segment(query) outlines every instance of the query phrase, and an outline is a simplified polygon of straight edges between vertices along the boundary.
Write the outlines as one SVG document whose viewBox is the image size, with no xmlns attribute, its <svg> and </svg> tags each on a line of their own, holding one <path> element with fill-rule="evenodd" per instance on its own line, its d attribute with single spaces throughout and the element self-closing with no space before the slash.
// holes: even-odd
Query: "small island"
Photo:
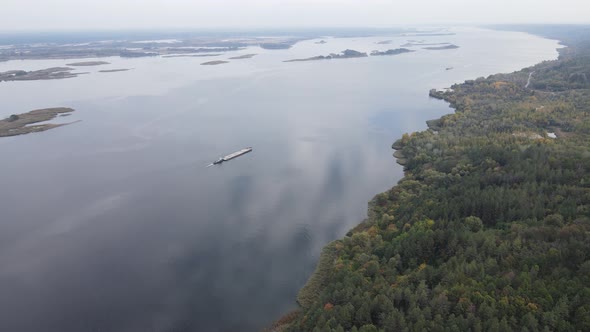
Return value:
<svg viewBox="0 0 590 332">
<path fill-rule="evenodd" d="M 36 125 L 31 125 L 33 124 L 51 120 L 60 115 L 63 116 L 71 114 L 75 110 L 70 108 L 60 107 L 58 108 L 52 108 L 40 109 L 21 114 L 14 114 L 7 118 L 0 121 L 0 137 L 5 137 L 14 136 L 44 131 L 66 125 L 72 123 L 58 124 L 49 124 L 51 123 Z"/>
<path fill-rule="evenodd" d="M 99 70 L 100 73 L 108 73 L 119 72 L 128 71 L 132 69 L 126 69 L 122 68 L 124 69 L 113 69 L 103 70 Z"/>
<path fill-rule="evenodd" d="M 320 60 L 343 59 L 367 57 L 368 57 L 367 53 L 365 53 L 353 50 L 348 49 L 344 51 L 343 50 L 340 54 L 336 54 L 332 53 L 332 54 L 325 56 L 321 56 L 323 55 L 308 58 L 300 59 L 295 59 L 283 61 L 286 62 L 294 62 L 313 61 Z"/>
<path fill-rule="evenodd" d="M 393 44 L 391 43 L 394 41 L 390 40 L 382 40 L 384 41 L 380 41 L 376 42 L 376 44 L 383 45 Z"/>
<path fill-rule="evenodd" d="M 81 66 L 95 66 L 111 64 L 109 62 L 101 61 L 88 61 L 86 62 L 79 62 L 67 64 L 65 65 L 70 66 L 74 66 L 72 67 Z"/>
<path fill-rule="evenodd" d="M 223 54 L 215 53 L 213 54 L 179 54 L 165 55 L 161 57 L 164 58 L 170 58 L 189 57 L 214 57 L 222 55 Z"/>
<path fill-rule="evenodd" d="M 400 46 L 403 47 L 424 46 L 436 46 L 445 45 L 449 45 L 452 44 L 448 42 L 434 43 L 426 43 L 423 41 L 408 41 L 408 42 Z"/>
<path fill-rule="evenodd" d="M 292 46 L 292 44 L 291 43 L 281 42 L 277 42 L 275 43 L 263 43 L 259 44 L 260 47 L 264 49 L 273 50 L 290 49 Z"/>
<path fill-rule="evenodd" d="M 249 59 L 257 55 L 258 54 L 247 54 L 238 56 L 232 57 L 228 58 L 234 60 L 245 59 Z"/>
<path fill-rule="evenodd" d="M 458 49 L 459 47 L 459 46 L 452 44 L 448 44 L 450 45 L 441 46 L 425 47 L 422 49 L 431 50 L 443 50 Z"/>
<path fill-rule="evenodd" d="M 229 63 L 229 61 L 217 60 L 215 61 L 211 61 L 203 63 L 200 64 L 203 65 L 210 65 L 208 66 L 219 65 Z"/>
<path fill-rule="evenodd" d="M 15 70 L 4 72 L 0 72 L 0 82 L 5 81 L 18 81 L 41 80 L 61 79 L 77 77 L 80 73 L 72 73 L 73 68 L 65 67 L 53 67 L 51 68 L 33 71 Z"/>
<path fill-rule="evenodd" d="M 328 43 L 324 40 L 320 40 L 320 41 L 314 43 L 317 44 L 324 44 Z"/>
<path fill-rule="evenodd" d="M 376 51 L 371 52 L 371 56 L 379 56 L 396 55 L 406 53 L 416 52 L 414 50 L 410 50 L 406 48 L 399 48 L 397 49 L 390 49 L 386 51 L 380 51 L 374 50 Z"/>
</svg>

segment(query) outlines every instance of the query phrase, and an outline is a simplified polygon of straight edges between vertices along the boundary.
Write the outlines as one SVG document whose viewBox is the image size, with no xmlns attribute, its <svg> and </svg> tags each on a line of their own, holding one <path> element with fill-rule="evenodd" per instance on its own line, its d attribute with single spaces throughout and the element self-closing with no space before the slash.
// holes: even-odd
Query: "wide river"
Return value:
<svg viewBox="0 0 590 332">
<path fill-rule="evenodd" d="M 86 75 L 64 80 L 0 83 L 0 117 L 44 107 L 66 106 L 77 109 L 73 115 L 59 120 L 81 122 L 41 133 L 0 139 L 0 331 L 257 331 L 296 306 L 295 295 L 312 273 L 322 246 L 340 237 L 366 217 L 367 202 L 376 194 L 393 186 L 404 175 L 392 156 L 391 144 L 404 133 L 425 129 L 425 121 L 453 111 L 444 102 L 428 98 L 428 90 L 499 72 L 510 72 L 557 56 L 558 42 L 523 33 L 457 28 L 448 36 L 385 36 L 366 38 L 325 38 L 326 45 L 314 40 L 302 41 L 289 50 L 265 50 L 255 47 L 214 58 L 107 58 L 111 65 L 80 68 Z M 286 63 L 282 60 L 310 57 L 350 49 L 366 52 L 396 48 L 412 39 L 431 43 L 452 42 L 461 48 L 435 51 L 413 46 L 416 52 L 401 55 L 338 60 Z M 0 62 L 0 72 L 15 69 L 31 70 L 65 65 L 73 60 L 43 60 Z M 214 159 L 252 145 L 253 152 L 223 165 L 206 168 Z M 217 66 L 200 66 L 203 62 L 256 52 L 258 56 Z M 127 72 L 99 73 L 99 69 L 131 68 Z M 376 43 L 391 39 L 391 44 Z"/>
</svg>

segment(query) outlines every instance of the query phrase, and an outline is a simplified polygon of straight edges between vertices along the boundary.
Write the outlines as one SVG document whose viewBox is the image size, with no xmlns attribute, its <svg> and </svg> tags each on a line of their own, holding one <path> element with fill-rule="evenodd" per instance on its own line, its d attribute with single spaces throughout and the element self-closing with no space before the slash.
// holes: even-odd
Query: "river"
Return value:
<svg viewBox="0 0 590 332">
<path fill-rule="evenodd" d="M 296 306 L 295 296 L 315 267 L 322 246 L 342 236 L 366 217 L 367 202 L 376 194 L 393 186 L 404 175 L 392 156 L 391 144 L 404 133 L 425 129 L 425 121 L 453 111 L 445 103 L 428 97 L 428 90 L 499 72 L 510 72 L 557 56 L 558 42 L 518 32 L 495 31 L 464 27 L 453 29 L 454 36 L 387 36 L 356 38 L 324 38 L 326 45 L 314 40 L 301 41 L 289 50 L 266 50 L 255 47 L 214 58 L 106 58 L 110 65 L 78 69 L 89 74 L 65 80 L 0 83 L 1 117 L 45 107 L 67 106 L 77 109 L 73 115 L 59 120 L 80 122 L 41 133 L 0 139 L 2 162 L 0 177 L 0 331 L 257 331 Z M 461 48 L 435 51 L 414 47 L 416 52 L 390 56 L 289 63 L 283 60 L 323 55 L 348 49 L 366 52 L 396 48 L 413 38 L 429 43 L 451 42 Z M 0 61 L 0 71 L 19 69 L 32 70 L 64 65 L 74 60 Z M 253 152 L 223 164 L 205 167 L 217 158 L 252 145 Z M 203 66 L 199 63 L 252 53 L 259 55 L 216 66 Z M 97 70 L 129 68 L 126 72 L 101 73 Z M 389 39 L 391 44 L 376 44 Z"/>
</svg>

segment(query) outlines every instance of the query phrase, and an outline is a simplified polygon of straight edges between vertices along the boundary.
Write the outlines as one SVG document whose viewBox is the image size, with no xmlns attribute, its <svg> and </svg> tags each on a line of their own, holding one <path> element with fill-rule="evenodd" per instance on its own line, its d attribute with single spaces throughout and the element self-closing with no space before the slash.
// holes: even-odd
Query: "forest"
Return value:
<svg viewBox="0 0 590 332">
<path fill-rule="evenodd" d="M 510 74 L 500 74 L 456 84 L 447 92 L 431 92 L 432 96 L 448 101 L 455 112 L 428 123 L 429 130 L 405 135 L 393 144 L 398 159 L 404 166 L 405 176 L 394 188 L 378 195 L 370 202 L 368 218 L 342 238 L 324 247 L 317 269 L 298 296 L 299 310 L 286 316 L 274 326 L 276 330 L 297 331 L 590 331 L 590 42 L 590 32 L 569 40 L 558 60 L 545 62 Z"/>
</svg>

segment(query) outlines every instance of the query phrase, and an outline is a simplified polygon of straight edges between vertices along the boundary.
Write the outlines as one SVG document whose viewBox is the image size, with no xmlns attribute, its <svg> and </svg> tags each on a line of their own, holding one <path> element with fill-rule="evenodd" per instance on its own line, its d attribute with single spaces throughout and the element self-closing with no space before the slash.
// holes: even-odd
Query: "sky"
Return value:
<svg viewBox="0 0 590 332">
<path fill-rule="evenodd" d="M 23 30 L 54 30 L 204 28 L 333 27 L 386 27 L 396 25 L 442 24 L 550 23 L 590 23 L 590 0 L 0 0 L 1 17 L 0 22 L 0 31 Z"/>
</svg>

